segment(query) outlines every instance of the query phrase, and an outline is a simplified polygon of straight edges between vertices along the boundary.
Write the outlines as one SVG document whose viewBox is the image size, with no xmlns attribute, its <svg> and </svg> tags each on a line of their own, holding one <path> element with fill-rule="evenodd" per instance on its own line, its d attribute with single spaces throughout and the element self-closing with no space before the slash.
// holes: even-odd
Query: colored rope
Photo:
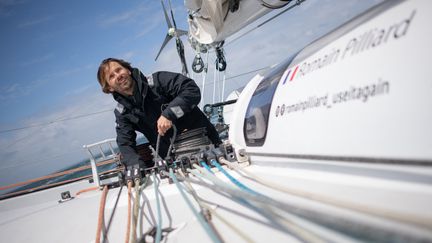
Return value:
<svg viewBox="0 0 432 243">
<path fill-rule="evenodd" d="M 128 200 L 127 217 L 127 223 L 126 230 L 125 243 L 129 243 L 130 233 L 131 214 L 131 195 L 132 185 L 132 181 L 129 181 L 127 185 L 128 187 Z"/>
<path fill-rule="evenodd" d="M 161 239 L 162 229 L 162 219 L 160 202 L 159 197 L 158 191 L 159 183 L 155 174 L 155 172 L 152 173 L 153 179 L 155 184 L 154 185 L 155 193 L 157 208 L 158 221 L 156 235 L 155 242 L 158 243 L 159 243 Z"/>
<path fill-rule="evenodd" d="M 185 193 L 179 183 L 171 168 L 169 170 L 169 175 L 172 179 L 176 185 L 182 196 L 191 210 L 195 215 L 204 229 L 207 233 L 213 242 L 221 242 L 216 235 L 212 230 L 205 220 L 203 216 L 195 209 L 192 203 L 187 197 Z"/>
<path fill-rule="evenodd" d="M 203 167 L 209 172 L 213 174 L 214 174 L 210 167 L 203 161 L 200 162 L 202 166 Z"/>
<path fill-rule="evenodd" d="M 212 159 L 211 162 L 213 166 L 214 166 L 226 176 L 230 181 L 241 189 L 252 194 L 257 195 L 263 195 L 251 189 L 233 177 L 224 169 L 223 168 L 216 160 Z"/>
<path fill-rule="evenodd" d="M 218 214 L 216 210 L 215 210 L 205 203 L 204 202 L 198 195 L 196 191 L 193 187 L 190 182 L 186 181 L 184 181 L 184 183 L 189 192 L 194 198 L 201 207 L 210 211 L 210 213 L 218 218 L 223 223 L 236 233 L 247 242 L 251 243 L 255 241 L 248 237 L 246 233 L 243 232 L 237 227 L 219 214 Z M 182 178 L 185 178 L 185 176 L 181 170 L 178 171 Z M 222 238 L 219 233 L 218 235 L 220 237 L 218 238 Z"/>
<path fill-rule="evenodd" d="M 108 190 L 108 186 L 104 186 L 103 191 L 101 197 L 99 208 L 99 213 L 97 227 L 95 243 L 100 243 L 100 242 L 102 227 L 104 220 L 104 216 L 105 204 Z"/>
</svg>

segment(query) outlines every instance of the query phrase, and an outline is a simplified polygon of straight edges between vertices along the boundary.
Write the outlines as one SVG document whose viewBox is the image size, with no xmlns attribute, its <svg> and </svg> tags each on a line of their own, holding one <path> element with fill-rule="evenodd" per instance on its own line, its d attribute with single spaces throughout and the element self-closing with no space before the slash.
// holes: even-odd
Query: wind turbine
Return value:
<svg viewBox="0 0 432 243">
<path fill-rule="evenodd" d="M 162 45 L 155 59 L 155 61 L 157 60 L 161 52 L 168 42 L 173 38 L 175 38 L 176 44 L 177 53 L 178 53 L 182 66 L 182 74 L 186 76 L 188 76 L 189 75 L 184 52 L 184 46 L 181 39 L 179 38 L 183 35 L 188 35 L 188 32 L 184 30 L 177 29 L 176 23 L 174 17 L 171 5 L 171 1 L 169 0 L 169 4 L 172 21 L 172 24 L 167 13 L 163 0 L 161 0 L 161 2 L 168 27 L 168 32 Z"/>
</svg>

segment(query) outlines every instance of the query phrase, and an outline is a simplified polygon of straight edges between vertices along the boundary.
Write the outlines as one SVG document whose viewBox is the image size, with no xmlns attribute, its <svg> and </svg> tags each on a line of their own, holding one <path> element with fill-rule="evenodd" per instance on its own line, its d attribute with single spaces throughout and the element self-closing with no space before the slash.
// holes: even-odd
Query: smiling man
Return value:
<svg viewBox="0 0 432 243">
<path fill-rule="evenodd" d="M 171 125 L 175 124 L 177 131 L 181 131 L 198 128 L 205 127 L 210 140 L 217 146 L 221 141 L 215 128 L 197 106 L 201 98 L 200 90 L 193 80 L 178 73 L 166 72 L 156 72 L 146 78 L 137 68 L 133 68 L 130 63 L 120 59 L 109 58 L 102 61 L 98 70 L 97 77 L 104 93 L 112 94 L 118 104 L 114 112 L 116 117 L 117 144 L 123 156 L 126 167 L 145 167 L 136 150 L 136 131 L 143 133 L 155 149 L 158 135 L 161 136 L 158 154 L 163 158 L 166 157 L 172 134 Z"/>
</svg>

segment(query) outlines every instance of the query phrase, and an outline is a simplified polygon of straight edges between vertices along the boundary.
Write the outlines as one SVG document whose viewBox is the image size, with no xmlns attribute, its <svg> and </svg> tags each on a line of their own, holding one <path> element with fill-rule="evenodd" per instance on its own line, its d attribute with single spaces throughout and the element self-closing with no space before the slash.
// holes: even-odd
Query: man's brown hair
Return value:
<svg viewBox="0 0 432 243">
<path fill-rule="evenodd" d="M 130 63 L 125 61 L 125 60 L 114 58 L 107 58 L 102 61 L 98 69 L 97 75 L 98 81 L 100 84 L 104 93 L 112 93 L 109 91 L 109 87 L 108 82 L 105 78 L 105 73 L 110 62 L 116 62 L 125 68 L 132 72 L 132 68 L 133 69 Z"/>
</svg>

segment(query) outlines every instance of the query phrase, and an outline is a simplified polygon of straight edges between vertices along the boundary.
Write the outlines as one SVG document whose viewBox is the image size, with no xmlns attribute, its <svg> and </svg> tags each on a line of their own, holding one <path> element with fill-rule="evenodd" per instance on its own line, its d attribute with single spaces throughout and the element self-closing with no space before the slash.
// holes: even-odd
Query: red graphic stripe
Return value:
<svg viewBox="0 0 432 243">
<path fill-rule="evenodd" d="M 297 66 L 294 71 L 290 79 L 291 82 L 293 80 L 295 76 L 299 66 Z"/>
</svg>

